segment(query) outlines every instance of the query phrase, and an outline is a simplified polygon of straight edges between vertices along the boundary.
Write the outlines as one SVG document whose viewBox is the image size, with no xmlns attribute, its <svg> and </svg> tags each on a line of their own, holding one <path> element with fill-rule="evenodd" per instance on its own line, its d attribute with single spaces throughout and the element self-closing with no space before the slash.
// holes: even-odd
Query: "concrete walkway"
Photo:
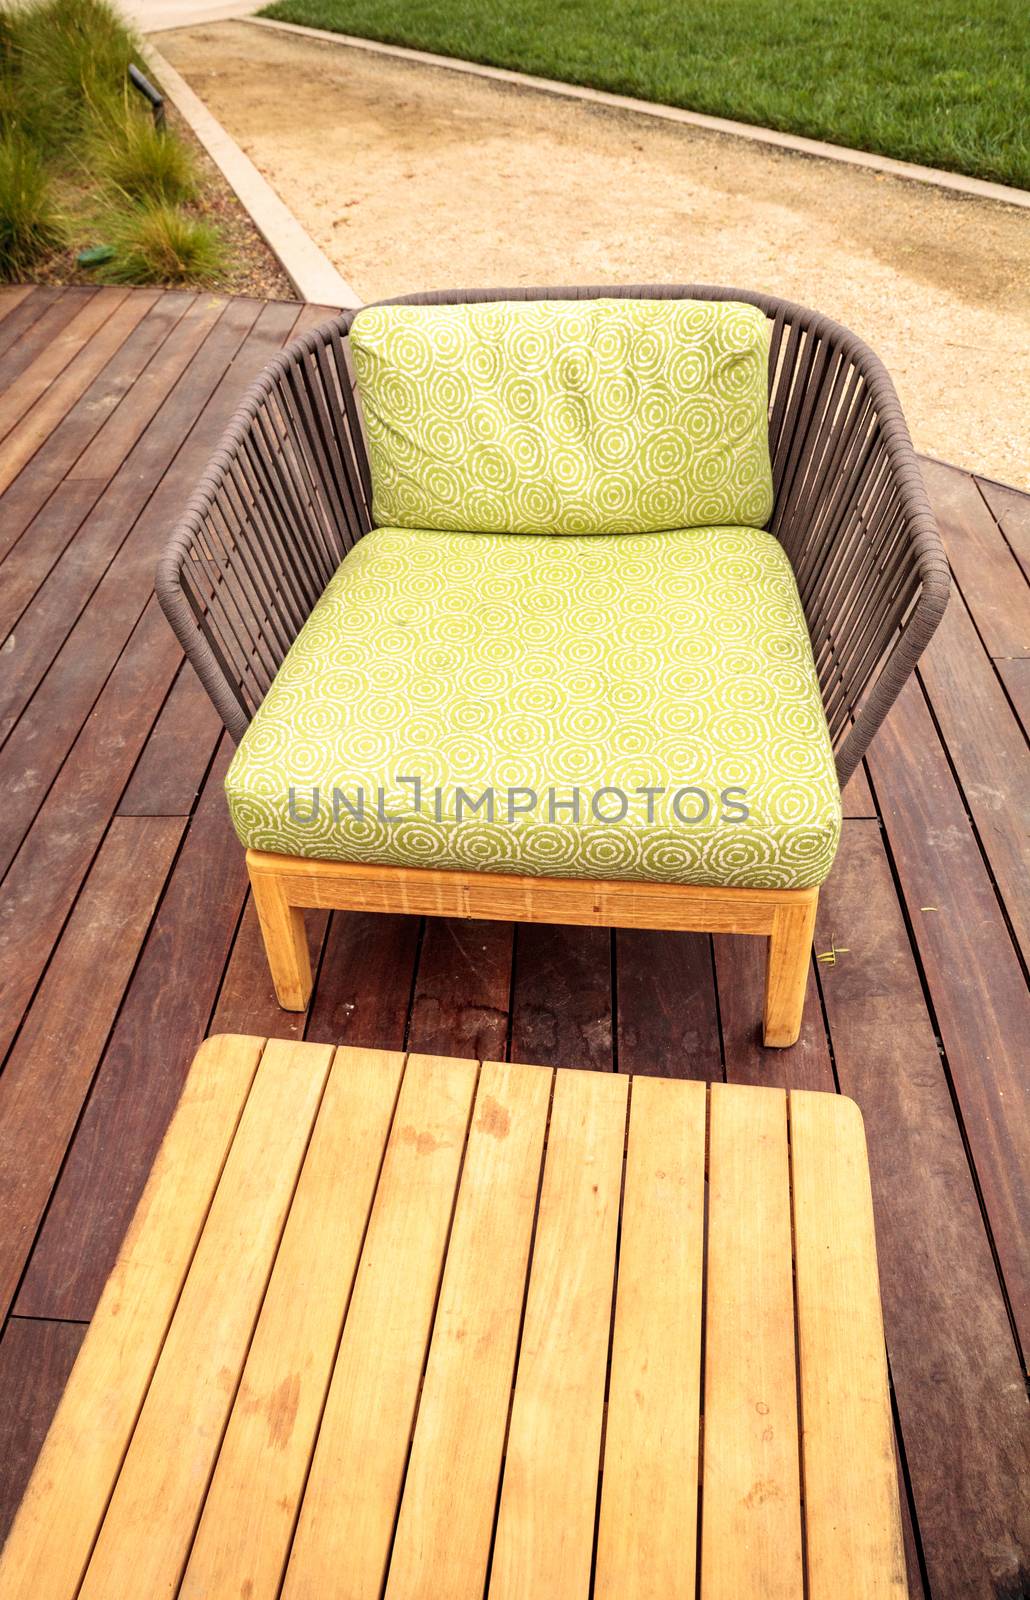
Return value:
<svg viewBox="0 0 1030 1600">
<path fill-rule="evenodd" d="M 1030 370 L 1020 354 L 1030 349 L 1030 213 L 742 140 L 575 102 L 233 21 L 161 34 L 161 49 L 243 147 L 330 258 L 365 299 L 432 286 L 547 282 L 710 281 L 759 288 L 813 305 L 852 327 L 877 349 L 893 373 L 919 449 L 1020 486 L 1030 486 L 1026 423 L 1030 410 Z M 158 5 L 196 5 L 199 0 L 146 0 L 148 17 Z"/>
<path fill-rule="evenodd" d="M 172 29 L 196 26 L 249 15 L 255 11 L 260 0 L 117 0 L 117 8 L 139 32 L 148 35 Z"/>
</svg>

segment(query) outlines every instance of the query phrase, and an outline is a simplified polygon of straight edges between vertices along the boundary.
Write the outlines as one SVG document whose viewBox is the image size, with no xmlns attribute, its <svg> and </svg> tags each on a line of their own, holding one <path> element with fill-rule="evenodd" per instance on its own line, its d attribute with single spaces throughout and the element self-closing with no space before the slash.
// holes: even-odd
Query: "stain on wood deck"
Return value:
<svg viewBox="0 0 1030 1600">
<path fill-rule="evenodd" d="M 238 846 L 220 793 L 229 744 L 152 597 L 154 563 L 243 388 L 283 341 L 326 314 L 322 309 L 177 292 L 0 288 L 0 1055 L 0 1531 L 5 1531 L 200 1038 L 218 1029 L 696 1078 L 840 1089 L 862 1106 L 869 1140 L 912 1596 L 992 1600 L 1026 1593 L 1030 1502 L 1025 1357 L 1030 1345 L 1030 1010 L 1025 971 L 1029 947 L 1030 497 L 933 462 L 924 468 L 958 584 L 944 624 L 846 795 L 843 846 L 822 898 L 816 949 L 847 952 L 812 968 L 803 1035 L 794 1050 L 765 1053 L 758 1042 L 762 953 L 758 940 L 345 915 L 309 919 L 319 978 L 306 1016 L 284 1015 L 274 1003 Z"/>
</svg>

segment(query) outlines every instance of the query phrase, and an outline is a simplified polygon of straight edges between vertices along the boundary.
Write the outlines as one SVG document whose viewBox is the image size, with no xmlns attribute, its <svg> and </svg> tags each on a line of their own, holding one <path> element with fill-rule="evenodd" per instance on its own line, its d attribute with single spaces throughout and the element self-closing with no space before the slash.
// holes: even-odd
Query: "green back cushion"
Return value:
<svg viewBox="0 0 1030 1600">
<path fill-rule="evenodd" d="M 458 531 L 581 534 L 635 532 L 724 524 L 764 527 L 773 509 L 767 421 L 769 328 L 759 308 L 734 302 L 596 299 L 585 301 L 494 302 L 452 306 L 381 306 L 364 309 L 353 320 L 351 341 L 369 448 L 376 524 Z"/>
</svg>

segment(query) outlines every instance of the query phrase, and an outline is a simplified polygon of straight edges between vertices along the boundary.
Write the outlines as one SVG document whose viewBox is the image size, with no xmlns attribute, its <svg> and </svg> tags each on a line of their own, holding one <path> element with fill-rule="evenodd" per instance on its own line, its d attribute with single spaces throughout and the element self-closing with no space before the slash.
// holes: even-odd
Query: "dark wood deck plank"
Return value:
<svg viewBox="0 0 1030 1600">
<path fill-rule="evenodd" d="M 86 1324 L 11 1318 L 0 1339 L 0 1455 L 0 1544 L 5 1538 L 86 1331 Z"/>
<path fill-rule="evenodd" d="M 118 405 L 69 470 L 69 478 L 97 478 L 108 482 L 130 453 L 197 357 L 213 330 L 219 326 L 233 302 L 214 295 L 177 296 L 182 313 L 133 386 L 131 406 Z M 194 406 L 187 406 L 186 414 L 200 415 L 198 402 L 204 393 L 203 368 L 190 374 L 190 386 L 183 393 L 190 394 L 194 381 L 198 379 Z M 254 302 L 245 302 L 250 313 Z"/>
<path fill-rule="evenodd" d="M 183 662 L 118 805 L 119 816 L 187 816 L 192 810 L 222 733 L 222 723 L 189 662 Z"/>
<path fill-rule="evenodd" d="M 125 642 L 152 597 L 154 568 L 167 533 L 209 456 L 246 383 L 288 335 L 297 308 L 273 304 L 252 318 L 247 310 L 245 328 L 233 327 L 227 311 L 159 415 L 160 423 L 150 429 L 110 488 L 116 494 L 121 484 L 131 496 L 139 477 L 147 477 L 153 453 L 158 455 L 157 485 L 121 546 L 116 564 L 108 567 L 0 754 L 0 779 L 8 778 L 10 801 L 0 822 L 0 871 L 10 858 L 11 843 L 26 831 Z M 103 539 L 105 514 L 115 514 L 106 494 L 87 520 L 89 550 Z M 218 338 L 224 321 L 232 327 L 230 346 L 236 357 L 226 371 L 227 348 L 220 342 L 216 362 L 203 360 L 212 342 Z M 168 430 L 173 427 L 184 441 L 169 468 Z M 191 427 L 190 378 L 196 378 L 199 388 L 191 402 L 204 408 Z M 35 670 L 51 647 L 37 629 Z M 172 656 L 164 692 L 169 688 L 180 658 Z M 72 567 L 69 585 L 74 589 L 78 575 Z M 162 440 L 160 448 L 148 446 L 157 434 Z M 59 606 L 53 623 L 61 625 Z"/>
<path fill-rule="evenodd" d="M 844 816 L 850 818 L 868 818 L 875 817 L 876 811 L 864 764 L 861 764 L 853 774 L 842 792 L 842 808 Z"/>
<path fill-rule="evenodd" d="M 989 656 L 1018 656 L 1030 653 L 1030 590 L 1018 564 L 974 479 L 958 469 L 935 462 L 923 461 L 923 474 L 952 569 Z"/>
<path fill-rule="evenodd" d="M 1030 658 L 1014 658 L 1007 660 L 997 660 L 995 665 L 1012 706 L 1026 736 L 1030 738 Z"/>
<path fill-rule="evenodd" d="M 1026 846 L 1030 831 L 1030 752 L 993 665 L 983 651 L 960 594 L 953 594 L 948 609 L 918 669 L 992 872 L 1022 951 L 1030 954 L 1030 854 Z"/>
<path fill-rule="evenodd" d="M 761 1008 L 765 974 L 765 941 L 740 935 L 715 938 L 714 945 L 726 1078 L 733 1083 L 802 1088 L 832 1092 L 836 1087 L 814 966 L 810 971 L 801 1031 L 797 1044 L 788 1049 L 765 1049 L 762 1043 Z M 837 943 L 848 944 L 837 930 Z"/>
<path fill-rule="evenodd" d="M 693 933 L 661 933 L 637 930 L 619 930 L 615 935 L 617 1061 L 620 1072 L 717 1081 L 723 1076 L 717 997 L 710 936 Z"/>
<path fill-rule="evenodd" d="M 33 286 L 29 284 L 5 284 L 0 289 L 0 322 L 5 321 L 15 308 L 33 292 Z"/>
<path fill-rule="evenodd" d="M 0 691 L 0 739 L 5 737 L 69 639 L 86 648 L 98 671 L 113 658 L 101 649 L 102 630 L 110 635 L 116 652 L 127 633 L 96 614 L 107 609 L 108 594 L 99 588 L 115 557 L 121 555 L 112 583 L 123 589 L 127 562 L 156 560 L 157 548 L 168 527 L 163 505 L 154 511 L 158 489 L 171 482 L 172 493 L 187 497 L 196 459 L 208 457 L 241 386 L 235 380 L 214 424 L 205 425 L 203 411 L 198 422 L 198 408 L 224 383 L 230 363 L 258 317 L 254 301 L 230 305 L 157 414 L 153 427 L 143 435 L 94 507 L 73 543 L 45 580 L 19 623 L 18 643 Z M 46 683 L 57 682 L 63 710 L 72 700 L 60 673 L 51 673 Z M 182 442 L 191 428 L 199 435 L 199 445 L 192 452 Z M 141 595 L 143 605 L 152 582 L 152 571 Z"/>
<path fill-rule="evenodd" d="M 503 1060 L 507 1041 L 513 932 L 510 924 L 436 918 L 426 919 L 408 1031 L 407 1047 L 421 1053 Z"/>
<path fill-rule="evenodd" d="M 0 1021 L 0 1057 L 6 1050 L 116 807 L 117 802 L 178 665 L 179 652 L 156 603 L 152 600 L 65 760 L 43 804 L 22 841 L 10 825 L 19 823 L 17 800 L 0 815 L 0 846 L 5 861 L 14 856 L 0 892 L 0 986 L 6 998 Z"/>
<path fill-rule="evenodd" d="M 977 486 L 1028 580 L 1030 580 L 1030 496 L 1012 488 L 983 478 L 976 478 Z"/>
<path fill-rule="evenodd" d="M 531 1064 L 546 1064 L 609 1072 L 613 1070 L 613 962 L 612 935 L 608 929 L 524 924 L 515 929 L 514 948 L 515 956 L 511 990 L 510 1059 Z M 433 930 L 431 921 L 426 929 L 428 938 Z"/>
<path fill-rule="evenodd" d="M 226 813 L 222 785 L 228 751 L 223 751 L 212 772 L 145 943 L 59 1179 L 14 1307 L 18 1314 L 90 1319 L 172 1112 L 198 1041 L 206 1034 L 247 889 L 243 857 Z"/>
<path fill-rule="evenodd" d="M 0 330 L 0 359 L 13 346 L 53 302 L 57 291 L 53 289 L 47 290 L 39 286 L 23 286 L 26 292 L 17 300 L 13 300 L 13 292 L 9 287 L 4 290 L 4 312 Z"/>
<path fill-rule="evenodd" d="M 309 1013 L 286 1013 L 279 1008 L 270 976 L 252 899 L 248 895 L 243 915 L 232 945 L 210 1025 L 210 1033 L 241 1033 L 298 1040 L 304 1038 Z M 328 916 L 311 914 L 306 918 L 313 971 L 317 971 Z"/>
<path fill-rule="evenodd" d="M 909 920 L 923 968 L 1014 1319 L 1025 1352 L 1030 1353 L 1030 1085 L 1026 1070 L 1030 1033 L 1030 999 L 1019 960 L 999 913 L 998 900 L 918 683 L 909 680 L 869 755 L 875 788 Z"/>
<path fill-rule="evenodd" d="M 0 399 L 0 440 L 8 437 L 14 428 L 23 424 L 35 405 L 46 396 L 67 369 L 91 345 L 95 344 L 102 330 L 115 311 L 127 301 L 130 295 L 128 287 L 88 288 L 79 301 L 72 306 L 59 331 L 35 327 L 22 344 L 33 353 L 14 378 L 6 377 Z M 63 297 L 54 305 L 63 307 Z M 148 291 L 151 298 L 156 297 L 156 291 Z"/>
<path fill-rule="evenodd" d="M 841 1090 L 856 1099 L 866 1120 L 886 1333 L 893 1382 L 932 1594 L 966 1600 L 996 1600 L 1003 1584 L 1016 1582 L 1030 1535 L 1030 1503 L 1020 1487 L 1026 1471 L 1027 1401 L 1019 1360 L 964 1145 L 876 822 L 846 822 L 840 854 L 823 893 L 817 938 L 825 943 L 832 930 L 846 928 L 849 954 L 820 972 Z"/>
<path fill-rule="evenodd" d="M 3 1196 L 3 1227 L 0 1231 L 0 1318 L 7 1314 L 38 1227 L 185 828 L 183 819 L 115 819 L 87 878 L 0 1077 L 0 1192 Z"/>
<path fill-rule="evenodd" d="M 8 519 L 5 501 L 0 500 L 0 538 L 7 550 L 0 568 L 0 638 L 12 654 L 18 649 L 18 640 L 10 641 L 12 632 L 44 581 L 75 539 L 83 523 L 106 486 L 85 480 L 72 481 L 62 480 L 51 490 L 26 529 L 20 527 L 17 512 Z M 21 482 L 19 477 L 12 490 Z"/>
<path fill-rule="evenodd" d="M 8 559 L 4 572 L 5 586 L 10 582 L 13 569 L 9 553 L 30 526 L 32 546 L 40 544 L 40 514 L 52 494 L 71 477 L 78 486 L 84 478 L 98 483 L 97 496 L 128 452 L 124 448 L 105 474 L 100 472 L 92 446 L 100 433 L 107 435 L 116 412 L 133 418 L 138 438 L 154 413 L 147 408 L 147 387 L 138 387 L 195 297 L 184 294 L 170 294 L 157 300 L 115 355 L 0 497 L 0 554 Z M 51 537 L 53 543 L 62 530 L 70 540 L 77 524 L 60 526 Z M 43 575 L 64 546 L 57 546 L 42 571 Z M 132 404 L 123 408 L 122 401 L 131 393 Z"/>
<path fill-rule="evenodd" d="M 33 302 L 37 310 L 42 302 L 41 314 L 28 318 L 26 324 L 4 348 L 0 360 L 0 390 L 6 393 L 12 390 L 22 373 L 56 340 L 96 293 L 94 288 L 88 287 L 62 291 L 56 288 L 46 287 L 36 291 L 40 299 Z"/>
<path fill-rule="evenodd" d="M 306 1033 L 308 1040 L 387 1049 L 403 1049 L 406 1040 L 423 924 L 418 917 L 337 912 L 331 917 Z M 263 961 L 263 949 L 254 953 L 254 961 Z"/>
<path fill-rule="evenodd" d="M 0 488 L 6 488 L 116 353 L 127 336 L 158 298 L 159 291 L 136 292 L 102 290 L 66 331 L 69 339 L 73 331 L 82 334 L 81 344 L 64 366 L 51 377 L 52 347 L 27 369 L 12 392 L 0 394 L 0 433 L 3 437 L 3 456 L 0 462 Z M 24 391 L 24 398 L 17 398 L 18 387 Z"/>
<path fill-rule="evenodd" d="M 28 436 L 22 439 L 20 449 L 9 453 L 12 439 L 5 444 L 0 499 L 1 555 L 5 555 L 18 540 L 55 487 L 75 472 L 77 461 L 135 383 L 183 313 L 190 296 L 129 296 L 102 330 L 103 337 L 91 342 L 46 397 L 49 413 L 42 403 L 32 412 L 35 447 L 30 450 Z"/>
</svg>

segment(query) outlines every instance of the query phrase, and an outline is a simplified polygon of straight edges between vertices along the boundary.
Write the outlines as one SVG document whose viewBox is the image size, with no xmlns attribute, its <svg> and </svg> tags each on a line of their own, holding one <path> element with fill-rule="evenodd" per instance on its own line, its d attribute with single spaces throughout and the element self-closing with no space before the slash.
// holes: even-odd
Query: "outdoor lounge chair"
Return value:
<svg viewBox="0 0 1030 1600">
<path fill-rule="evenodd" d="M 238 747 L 226 781 L 280 1005 L 303 1010 L 312 984 L 302 910 L 313 907 L 754 934 L 770 939 L 763 1025 L 766 1045 L 790 1046 L 800 1031 L 819 886 L 831 867 L 840 831 L 840 793 L 934 630 L 946 603 L 949 572 L 900 408 L 886 371 L 860 339 L 820 315 L 768 296 L 708 286 L 468 291 L 416 296 L 344 314 L 279 354 L 249 392 L 163 557 L 156 586 L 164 610 Z"/>
</svg>

